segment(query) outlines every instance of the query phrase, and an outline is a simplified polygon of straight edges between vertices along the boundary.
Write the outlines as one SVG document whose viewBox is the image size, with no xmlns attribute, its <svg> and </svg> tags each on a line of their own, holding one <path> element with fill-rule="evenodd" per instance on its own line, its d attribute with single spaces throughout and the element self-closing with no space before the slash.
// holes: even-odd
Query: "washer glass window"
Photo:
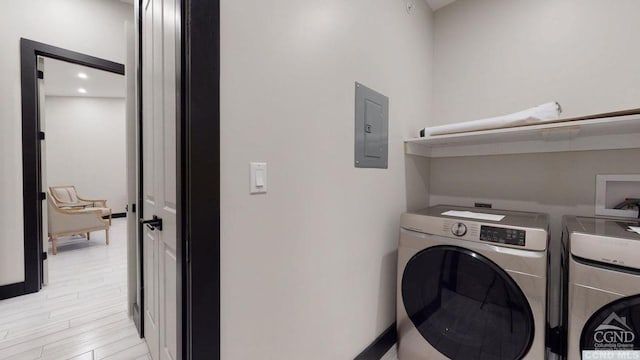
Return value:
<svg viewBox="0 0 640 360">
<path fill-rule="evenodd" d="M 581 353 L 597 351 L 624 351 L 630 353 L 627 358 L 637 358 L 633 356 L 640 356 L 640 296 L 633 296 L 621 299 L 611 303 L 603 307 L 593 314 L 586 323 L 581 334 Z"/>
<path fill-rule="evenodd" d="M 534 338 L 534 321 L 528 301 L 514 280 L 502 269 L 484 256 L 464 248 L 449 246 L 438 246 L 423 250 L 410 259 L 405 268 L 402 280 L 402 298 L 407 314 L 418 331 L 434 348 L 451 359 L 491 359 L 510 360 L 521 359 L 528 351 Z"/>
</svg>

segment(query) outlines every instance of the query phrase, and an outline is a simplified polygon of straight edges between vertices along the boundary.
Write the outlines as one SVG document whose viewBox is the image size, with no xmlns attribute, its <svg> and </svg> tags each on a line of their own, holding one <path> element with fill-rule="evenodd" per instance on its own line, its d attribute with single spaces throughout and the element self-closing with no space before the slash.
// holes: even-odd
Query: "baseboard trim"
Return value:
<svg viewBox="0 0 640 360">
<path fill-rule="evenodd" d="M 11 298 L 27 294 L 25 287 L 25 282 L 21 282 L 7 285 L 0 286 L 0 300 L 8 299 Z"/>
<path fill-rule="evenodd" d="M 126 212 L 122 212 L 120 213 L 113 213 L 111 216 L 111 218 L 125 218 L 127 216 Z M 109 217 L 107 216 L 103 216 L 103 219 L 107 219 Z"/>
<path fill-rule="evenodd" d="M 354 360 L 380 360 L 391 348 L 397 341 L 396 323 L 395 322 L 388 328 L 379 336 L 362 352 L 356 356 Z"/>
<path fill-rule="evenodd" d="M 141 320 L 141 315 L 138 303 L 134 303 L 132 307 L 132 315 L 133 321 L 138 331 L 140 338 L 143 338 L 144 334 L 142 327 Z"/>
</svg>

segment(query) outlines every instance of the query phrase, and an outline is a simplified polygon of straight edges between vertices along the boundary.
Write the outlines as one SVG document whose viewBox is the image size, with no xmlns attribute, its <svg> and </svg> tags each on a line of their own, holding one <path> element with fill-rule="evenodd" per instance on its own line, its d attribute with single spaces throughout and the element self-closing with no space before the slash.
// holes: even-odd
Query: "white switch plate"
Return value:
<svg viewBox="0 0 640 360">
<path fill-rule="evenodd" d="M 267 193 L 267 162 L 250 162 L 250 193 L 254 194 Z"/>
</svg>

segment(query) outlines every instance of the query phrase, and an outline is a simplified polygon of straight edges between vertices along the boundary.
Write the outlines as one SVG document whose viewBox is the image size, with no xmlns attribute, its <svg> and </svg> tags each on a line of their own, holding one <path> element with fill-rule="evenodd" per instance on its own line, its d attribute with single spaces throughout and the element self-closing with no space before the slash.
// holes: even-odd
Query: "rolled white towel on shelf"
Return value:
<svg viewBox="0 0 640 360">
<path fill-rule="evenodd" d="M 424 128 L 420 132 L 420 136 L 423 137 L 482 130 L 517 126 L 554 120 L 558 119 L 562 109 L 558 102 L 550 102 L 535 107 L 507 115 L 470 121 L 438 126 Z"/>
</svg>

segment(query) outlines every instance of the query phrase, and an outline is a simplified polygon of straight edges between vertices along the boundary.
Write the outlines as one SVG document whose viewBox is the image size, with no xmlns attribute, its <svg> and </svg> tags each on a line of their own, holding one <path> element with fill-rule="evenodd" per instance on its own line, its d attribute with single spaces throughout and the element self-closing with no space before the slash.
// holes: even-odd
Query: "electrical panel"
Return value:
<svg viewBox="0 0 640 360">
<path fill-rule="evenodd" d="M 385 96 L 363 85 L 356 82 L 355 87 L 355 167 L 362 168 L 388 168 L 388 123 L 389 99 Z"/>
</svg>

